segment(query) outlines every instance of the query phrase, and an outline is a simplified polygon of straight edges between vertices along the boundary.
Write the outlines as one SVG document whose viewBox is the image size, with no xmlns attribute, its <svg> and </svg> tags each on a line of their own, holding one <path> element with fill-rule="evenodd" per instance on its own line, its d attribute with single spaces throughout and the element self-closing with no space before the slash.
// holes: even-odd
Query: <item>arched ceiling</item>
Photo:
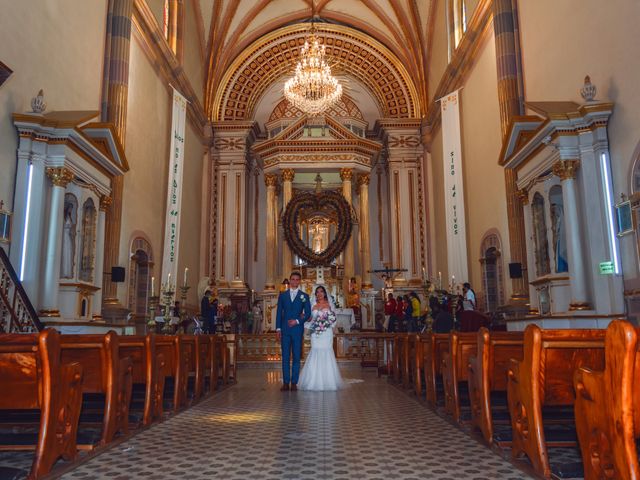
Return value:
<svg viewBox="0 0 640 480">
<path fill-rule="evenodd" d="M 434 0 L 315 0 L 315 14 L 324 21 L 351 27 L 373 38 L 393 53 L 404 67 L 412 80 L 417 96 L 416 112 L 425 112 L 427 95 L 426 74 L 426 44 L 428 13 Z M 312 14 L 312 0 L 199 0 L 203 15 L 205 35 L 208 31 L 207 54 L 208 70 L 207 74 L 206 105 L 208 113 L 214 111 L 216 90 L 232 65 L 246 48 L 260 38 L 284 26 L 309 20 Z"/>
<path fill-rule="evenodd" d="M 400 59 L 381 43 L 369 36 L 350 27 L 322 23 L 316 25 L 316 35 L 326 47 L 328 60 L 334 64 L 334 72 L 338 75 L 342 73 L 357 79 L 366 87 L 376 100 L 384 118 L 419 118 L 421 113 L 420 97 L 413 79 Z M 264 93 L 273 83 L 282 82 L 290 76 L 309 31 L 309 24 L 294 24 L 266 34 L 244 49 L 229 67 L 215 87 L 215 93 L 208 91 L 212 98 L 209 111 L 212 119 L 218 121 L 243 121 L 252 119 L 257 103 Z"/>
</svg>

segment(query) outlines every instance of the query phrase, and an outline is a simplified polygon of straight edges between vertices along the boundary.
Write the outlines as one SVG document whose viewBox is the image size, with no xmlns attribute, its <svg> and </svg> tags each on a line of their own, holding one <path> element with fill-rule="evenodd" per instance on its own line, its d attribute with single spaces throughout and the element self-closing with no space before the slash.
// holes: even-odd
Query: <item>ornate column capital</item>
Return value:
<svg viewBox="0 0 640 480">
<path fill-rule="evenodd" d="M 340 171 L 340 177 L 343 182 L 346 181 L 351 181 L 353 177 L 353 169 L 349 168 L 341 168 Z"/>
<path fill-rule="evenodd" d="M 580 166 L 579 160 L 560 160 L 553 165 L 552 170 L 553 174 L 559 177 L 562 181 L 571 179 L 575 179 L 578 170 Z"/>
<path fill-rule="evenodd" d="M 283 181 L 291 182 L 294 180 L 295 176 L 295 170 L 293 169 L 284 169 L 282 172 L 282 177 Z"/>
<path fill-rule="evenodd" d="M 112 197 L 107 195 L 103 195 L 100 197 L 99 210 L 102 211 L 107 211 L 111 205 L 113 201 Z"/>
<path fill-rule="evenodd" d="M 264 178 L 265 184 L 268 187 L 276 187 L 278 183 L 278 175 L 276 174 L 265 174 Z"/>
<path fill-rule="evenodd" d="M 516 195 L 519 199 L 521 201 L 522 205 L 528 205 L 529 203 L 529 193 L 527 189 L 520 189 L 516 191 Z"/>
<path fill-rule="evenodd" d="M 64 167 L 47 167 L 46 170 L 46 175 L 51 181 L 53 185 L 59 187 L 66 188 L 69 182 L 74 179 L 74 174 L 68 169 Z"/>
<path fill-rule="evenodd" d="M 368 173 L 363 173 L 357 176 L 357 183 L 358 187 L 367 186 L 370 184 L 370 174 Z"/>
</svg>

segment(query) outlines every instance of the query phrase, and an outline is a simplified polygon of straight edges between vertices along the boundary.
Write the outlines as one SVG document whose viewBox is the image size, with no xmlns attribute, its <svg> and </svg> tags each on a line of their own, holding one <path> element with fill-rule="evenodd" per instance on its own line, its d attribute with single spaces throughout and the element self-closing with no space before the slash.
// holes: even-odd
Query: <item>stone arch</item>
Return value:
<svg viewBox="0 0 640 480">
<path fill-rule="evenodd" d="M 326 47 L 328 59 L 340 62 L 334 68 L 334 75 L 347 74 L 356 78 L 366 86 L 376 100 L 385 118 L 420 118 L 420 102 L 414 82 L 397 56 L 377 40 L 359 31 L 342 25 L 317 24 L 315 33 Z M 243 51 L 230 66 L 216 91 L 210 116 L 215 121 L 239 121 L 251 119 L 258 101 L 269 86 L 292 71 L 308 32 L 308 25 L 296 24 L 279 29 L 257 40 Z"/>
<path fill-rule="evenodd" d="M 138 317 L 144 317 L 147 313 L 150 279 L 153 273 L 154 258 L 152 246 L 148 237 L 143 232 L 134 232 L 131 242 L 129 260 L 129 284 L 128 307 L 131 312 Z"/>
<path fill-rule="evenodd" d="M 481 242 L 480 253 L 480 261 L 482 268 L 482 298 L 484 310 L 488 312 L 492 312 L 505 303 L 505 296 L 504 277 L 502 253 L 502 244 L 500 235 L 497 229 L 492 229 L 486 232 Z"/>
</svg>

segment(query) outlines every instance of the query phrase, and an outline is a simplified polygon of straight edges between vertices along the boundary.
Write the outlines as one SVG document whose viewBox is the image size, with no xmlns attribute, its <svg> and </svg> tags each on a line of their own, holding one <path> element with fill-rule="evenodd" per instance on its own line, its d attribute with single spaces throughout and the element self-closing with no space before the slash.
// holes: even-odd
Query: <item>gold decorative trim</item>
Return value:
<svg viewBox="0 0 640 480">
<path fill-rule="evenodd" d="M 353 177 L 353 169 L 349 168 L 341 168 L 339 173 L 340 177 L 343 182 L 347 181 L 351 181 Z"/>
<path fill-rule="evenodd" d="M 259 174 L 256 170 L 254 178 L 255 182 L 254 189 L 254 254 L 253 256 L 254 262 L 258 262 L 258 258 L 259 224 Z"/>
<path fill-rule="evenodd" d="M 268 173 L 264 175 L 265 186 L 270 187 L 276 187 L 278 183 L 278 178 L 277 174 L 274 174 Z"/>
<path fill-rule="evenodd" d="M 357 180 L 356 182 L 358 187 L 361 188 L 364 186 L 368 186 L 370 183 L 370 177 L 369 173 L 360 173 L 362 174 L 358 175 Z"/>
<path fill-rule="evenodd" d="M 570 303 L 569 311 L 580 311 L 591 310 L 591 306 L 590 303 L 586 302 L 574 302 Z"/>
<path fill-rule="evenodd" d="M 57 309 L 41 309 L 39 313 L 39 317 L 50 318 L 56 317 L 60 317 L 60 311 Z"/>
<path fill-rule="evenodd" d="M 295 177 L 295 170 L 293 169 L 284 169 L 282 172 L 282 177 L 283 181 L 288 182 L 293 182 L 293 181 Z"/>
<path fill-rule="evenodd" d="M 562 160 L 557 162 L 553 165 L 552 170 L 553 174 L 559 177 L 563 181 L 573 179 L 575 179 L 581 163 L 577 160 Z"/>
<path fill-rule="evenodd" d="M 376 187 L 377 193 L 377 204 L 378 210 L 377 214 L 378 220 L 379 252 L 380 262 L 384 262 L 384 243 L 383 220 L 382 195 L 382 175 L 381 168 L 378 168 L 376 172 L 377 174 L 377 183 Z"/>
<path fill-rule="evenodd" d="M 316 25 L 316 34 L 327 49 L 327 54 L 331 57 L 342 59 L 341 65 L 351 74 L 362 81 L 371 92 L 386 118 L 419 118 L 421 114 L 419 95 L 411 77 L 403 64 L 392 51 L 372 37 L 350 27 L 322 23 Z M 207 96 L 213 96 L 211 117 L 217 120 L 232 120 L 250 118 L 258 100 L 266 88 L 290 68 L 290 58 L 296 58 L 308 32 L 308 25 L 299 23 L 278 29 L 259 38 L 241 52 L 229 67 L 219 83 L 214 95 L 209 91 Z M 257 76 L 260 81 L 253 81 Z"/>
<path fill-rule="evenodd" d="M 400 190 L 399 181 L 399 171 L 393 171 L 394 177 L 394 198 L 396 218 L 395 226 L 396 228 L 396 263 L 395 268 L 402 268 L 402 251 L 401 247 L 400 224 L 400 209 L 399 188 Z"/>
<path fill-rule="evenodd" d="M 221 182 L 220 215 L 221 219 L 220 224 L 220 277 L 224 278 L 225 274 L 225 266 L 226 244 L 225 230 L 226 222 L 226 188 L 227 176 L 224 172 L 221 177 Z"/>
<path fill-rule="evenodd" d="M 241 255 L 240 246 L 240 231 L 241 227 L 240 222 L 240 215 L 236 214 L 235 223 L 235 275 L 236 279 L 240 277 L 240 259 Z M 241 173 L 236 173 L 236 207 L 240 209 L 241 201 L 241 187 L 242 189 L 241 180 Z M 239 281 L 235 279 L 232 283 L 233 287 L 233 283 Z"/>
<path fill-rule="evenodd" d="M 99 210 L 102 211 L 107 211 L 111 205 L 113 201 L 112 197 L 111 197 L 107 195 L 103 195 L 100 197 Z"/>
<path fill-rule="evenodd" d="M 46 175 L 51 181 L 53 185 L 59 187 L 66 188 L 68 184 L 73 180 L 74 176 L 72 171 L 64 167 L 47 167 L 46 170 Z"/>
<path fill-rule="evenodd" d="M 410 228 L 411 252 L 412 272 L 413 276 L 417 274 L 417 263 L 415 243 L 415 212 L 414 189 L 414 172 L 409 170 L 408 175 L 409 201 L 409 214 L 411 215 L 410 222 Z"/>
</svg>

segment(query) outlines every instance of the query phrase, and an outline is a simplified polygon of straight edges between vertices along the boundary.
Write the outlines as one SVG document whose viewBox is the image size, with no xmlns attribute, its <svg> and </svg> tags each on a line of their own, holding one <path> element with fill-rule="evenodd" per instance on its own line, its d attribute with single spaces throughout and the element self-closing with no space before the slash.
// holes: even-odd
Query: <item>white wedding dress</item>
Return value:
<svg viewBox="0 0 640 480">
<path fill-rule="evenodd" d="M 331 328 L 319 334 L 311 333 L 311 349 L 305 361 L 298 383 L 298 388 L 302 390 L 321 391 L 334 391 L 344 387 L 345 383 L 341 376 L 333 348 L 333 329 Z M 322 310 L 312 310 L 312 315 L 310 321 L 305 323 L 305 328 L 308 329 L 312 322 L 321 311 L 325 311 L 330 309 L 324 309 Z"/>
</svg>

